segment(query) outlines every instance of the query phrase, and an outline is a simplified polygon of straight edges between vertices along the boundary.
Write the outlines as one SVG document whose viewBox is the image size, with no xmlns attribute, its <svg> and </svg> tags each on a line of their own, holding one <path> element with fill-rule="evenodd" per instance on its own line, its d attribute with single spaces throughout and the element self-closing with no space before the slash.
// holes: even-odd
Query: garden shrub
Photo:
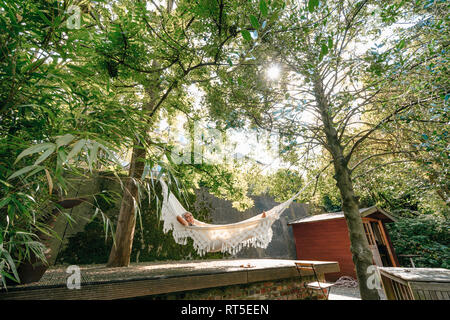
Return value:
<svg viewBox="0 0 450 320">
<path fill-rule="evenodd" d="M 430 214 L 412 217 L 400 218 L 394 223 L 388 225 L 390 235 L 397 255 L 402 266 L 410 266 L 409 258 L 401 257 L 398 255 L 407 254 L 414 254 L 421 257 L 414 257 L 413 260 L 416 267 L 450 268 L 450 252 L 449 248 L 450 240 L 450 222 L 443 217 Z"/>
</svg>

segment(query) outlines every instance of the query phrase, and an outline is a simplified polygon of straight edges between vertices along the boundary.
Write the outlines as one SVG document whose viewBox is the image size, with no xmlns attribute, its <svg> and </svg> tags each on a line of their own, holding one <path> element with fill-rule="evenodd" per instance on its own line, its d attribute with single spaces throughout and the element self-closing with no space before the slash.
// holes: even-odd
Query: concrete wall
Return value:
<svg viewBox="0 0 450 320">
<path fill-rule="evenodd" d="M 273 233 L 272 241 L 266 249 L 256 248 L 245 248 L 235 256 L 241 258 L 268 258 L 291 259 L 296 259 L 296 252 L 295 241 L 291 227 L 287 225 L 287 222 L 307 216 L 307 205 L 293 202 L 289 208 L 284 211 L 279 220 L 274 223 L 272 227 Z M 197 190 L 197 200 L 195 204 L 196 208 L 200 207 L 208 209 L 213 224 L 222 224 L 233 223 L 247 219 L 270 209 L 279 204 L 268 196 L 255 196 L 251 198 L 254 200 L 254 206 L 244 212 L 240 212 L 232 207 L 232 202 L 220 199 L 210 194 L 204 190 Z"/>
<path fill-rule="evenodd" d="M 60 238 L 52 238 L 48 243 L 52 253 L 48 260 L 49 264 L 53 265 L 57 257 L 58 252 L 62 251 L 67 244 L 69 238 L 79 232 L 83 231 L 85 226 L 95 213 L 95 209 L 92 205 L 92 195 L 102 191 L 100 178 L 94 178 L 86 179 L 78 178 L 76 179 L 70 179 L 70 189 L 64 199 L 73 198 L 82 198 L 84 197 L 90 200 L 70 209 L 65 210 L 66 213 L 70 214 L 74 221 L 69 220 L 66 216 L 60 215 L 56 220 L 53 230 L 57 233 Z"/>
</svg>

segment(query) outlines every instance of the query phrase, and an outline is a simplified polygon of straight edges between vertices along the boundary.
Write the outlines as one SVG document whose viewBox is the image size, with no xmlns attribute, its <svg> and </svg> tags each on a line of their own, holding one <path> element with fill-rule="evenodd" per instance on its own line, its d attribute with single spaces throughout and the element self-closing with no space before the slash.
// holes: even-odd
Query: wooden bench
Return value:
<svg viewBox="0 0 450 320">
<path fill-rule="evenodd" d="M 305 287 L 310 289 L 317 290 L 321 290 L 324 296 L 328 299 L 329 291 L 331 290 L 329 290 L 334 284 L 335 283 L 322 282 L 319 280 L 314 264 L 310 263 L 299 262 L 295 262 L 296 267 L 298 272 L 299 272 L 300 276 L 303 276 L 306 271 L 309 275 L 311 272 L 315 275 L 314 276 L 317 281 L 308 283 L 305 284 Z"/>
</svg>

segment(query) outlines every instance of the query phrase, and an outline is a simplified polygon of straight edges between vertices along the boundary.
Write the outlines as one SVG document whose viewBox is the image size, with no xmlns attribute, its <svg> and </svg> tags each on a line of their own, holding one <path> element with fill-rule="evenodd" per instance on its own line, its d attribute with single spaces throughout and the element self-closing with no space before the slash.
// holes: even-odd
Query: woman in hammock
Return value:
<svg viewBox="0 0 450 320">
<path fill-rule="evenodd" d="M 192 213 L 187 211 L 180 216 L 177 216 L 177 218 L 178 222 L 185 226 L 193 226 L 195 223 L 194 218 Z M 264 218 L 266 217 L 266 213 L 264 210 L 260 218 Z"/>
<path fill-rule="evenodd" d="M 187 226 L 193 226 L 194 224 L 194 218 L 192 213 L 187 211 L 188 212 L 183 213 L 181 216 L 177 216 L 177 219 L 182 225 Z"/>
</svg>

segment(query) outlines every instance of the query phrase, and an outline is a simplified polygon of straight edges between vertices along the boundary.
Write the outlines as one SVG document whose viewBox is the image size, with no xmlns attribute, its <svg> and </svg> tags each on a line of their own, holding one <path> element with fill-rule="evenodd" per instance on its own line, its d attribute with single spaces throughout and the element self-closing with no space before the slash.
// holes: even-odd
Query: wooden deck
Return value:
<svg viewBox="0 0 450 320">
<path fill-rule="evenodd" d="M 0 300 L 15 300 L 19 299 L 44 300 L 50 299 L 63 300 L 85 299 L 106 300 L 139 297 L 151 295 L 234 285 L 296 277 L 298 273 L 295 266 L 295 262 L 306 262 L 313 263 L 317 272 L 322 274 L 340 271 L 337 262 L 287 260 L 267 259 L 250 259 L 236 260 L 206 260 L 198 261 L 143 263 L 133 264 L 124 268 L 107 268 L 101 265 L 87 266 L 80 266 L 81 276 L 81 289 L 67 289 L 67 279 L 72 274 L 66 273 L 66 267 L 52 268 L 47 271 L 41 281 L 31 284 L 9 287 L 7 291 L 0 289 Z"/>
<path fill-rule="evenodd" d="M 450 300 L 450 270 L 441 268 L 403 268 L 381 267 L 379 269 L 384 288 L 386 295 L 389 300 Z"/>
</svg>

